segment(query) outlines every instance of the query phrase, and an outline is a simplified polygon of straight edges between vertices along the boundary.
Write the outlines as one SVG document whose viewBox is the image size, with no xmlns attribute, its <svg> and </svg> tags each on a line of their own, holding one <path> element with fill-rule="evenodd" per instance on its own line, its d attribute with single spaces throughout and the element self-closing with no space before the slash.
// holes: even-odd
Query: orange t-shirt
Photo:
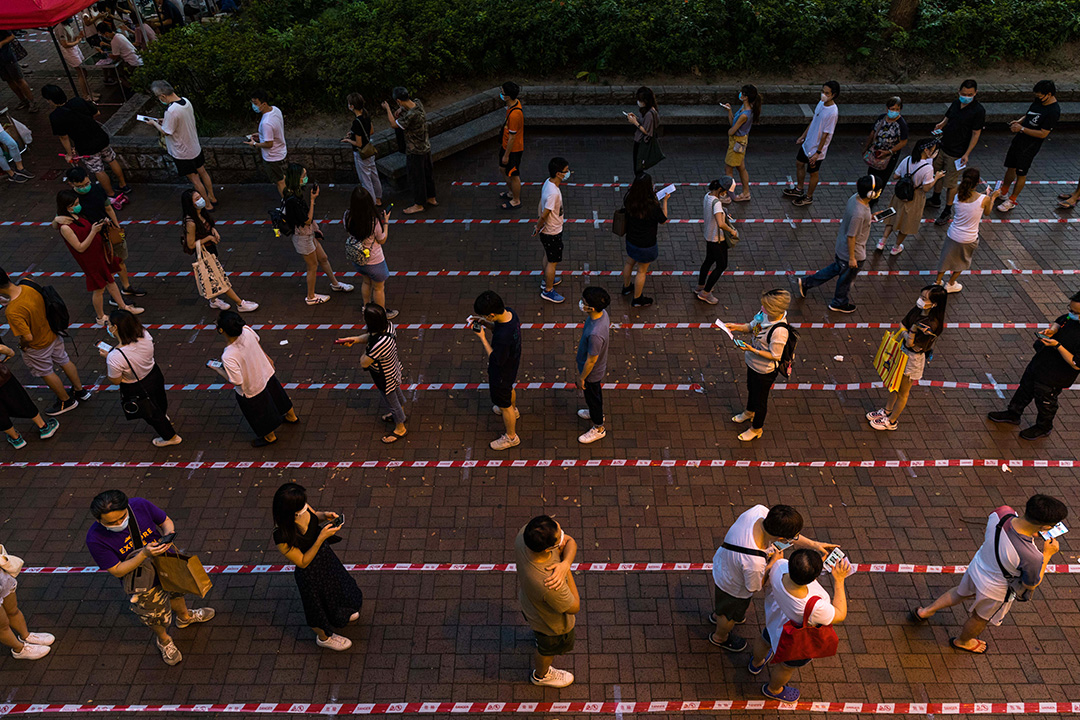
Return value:
<svg viewBox="0 0 1080 720">
<path fill-rule="evenodd" d="M 520 99 L 507 109 L 507 116 L 503 127 L 501 145 L 504 150 L 508 148 L 508 143 L 510 142 L 511 132 L 514 132 L 512 144 L 509 148 L 511 152 L 518 152 L 523 151 L 524 147 L 523 131 L 524 125 L 524 117 Z"/>
</svg>

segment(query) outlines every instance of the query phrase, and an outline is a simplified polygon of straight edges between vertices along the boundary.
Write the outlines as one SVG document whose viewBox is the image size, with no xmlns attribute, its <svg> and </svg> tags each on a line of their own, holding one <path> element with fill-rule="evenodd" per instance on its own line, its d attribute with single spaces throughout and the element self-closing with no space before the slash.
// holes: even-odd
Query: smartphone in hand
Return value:
<svg viewBox="0 0 1080 720">
<path fill-rule="evenodd" d="M 223 366 L 222 362 L 218 360 L 208 360 L 206 364 L 207 367 L 213 369 L 221 369 Z"/>
<path fill-rule="evenodd" d="M 1062 523 L 1060 522 L 1049 530 L 1040 532 L 1039 534 L 1043 539 L 1047 541 L 1060 536 L 1068 532 L 1068 528 Z"/>
<path fill-rule="evenodd" d="M 838 548 L 834 548 L 826 558 L 823 563 L 823 571 L 827 573 L 832 571 L 836 564 L 845 557 L 845 553 Z"/>
<path fill-rule="evenodd" d="M 875 221 L 880 221 L 893 216 L 897 214 L 897 210 L 893 207 L 890 207 L 883 210 L 877 212 L 873 214 Z"/>
<path fill-rule="evenodd" d="M 157 542 L 163 545 L 170 544 L 174 539 L 177 533 L 173 532 L 164 535 L 159 538 Z"/>
</svg>

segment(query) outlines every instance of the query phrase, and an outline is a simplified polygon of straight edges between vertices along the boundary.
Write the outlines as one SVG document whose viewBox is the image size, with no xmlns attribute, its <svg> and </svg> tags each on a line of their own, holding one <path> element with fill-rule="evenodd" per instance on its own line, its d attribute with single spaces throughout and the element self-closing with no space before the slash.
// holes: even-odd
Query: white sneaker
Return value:
<svg viewBox="0 0 1080 720">
<path fill-rule="evenodd" d="M 1016 207 L 1017 207 L 1018 203 L 1013 201 L 1011 198 L 1008 198 L 998 205 L 996 209 L 1000 212 L 1008 212 Z"/>
<path fill-rule="evenodd" d="M 734 423 L 741 423 L 749 421 L 753 419 L 754 413 L 747 411 L 743 411 L 743 412 L 731 418 Z"/>
<path fill-rule="evenodd" d="M 763 433 L 763 429 L 759 429 L 749 428 L 738 436 L 738 439 L 745 442 L 751 441 L 761 437 Z"/>
<path fill-rule="evenodd" d="M 898 429 L 898 424 L 890 419 L 886 416 L 879 416 L 869 420 L 869 422 L 872 428 L 876 430 L 883 430 L 894 431 Z"/>
<path fill-rule="evenodd" d="M 883 251 L 886 245 L 886 240 L 883 236 L 877 243 L 875 248 L 879 251 Z"/>
<path fill-rule="evenodd" d="M 145 313 L 145 309 L 141 307 L 135 306 L 128 306 L 127 309 L 131 314 L 135 315 L 139 315 Z"/>
<path fill-rule="evenodd" d="M 237 308 L 239 313 L 243 313 L 252 312 L 259 308 L 259 304 L 255 302 L 249 301 L 242 301 Z"/>
<path fill-rule="evenodd" d="M 331 286 L 333 291 L 346 293 L 354 291 L 354 285 L 349 284 L 341 282 L 336 286 Z"/>
<path fill-rule="evenodd" d="M 317 294 L 310 298 L 305 298 L 306 305 L 314 305 L 321 304 L 327 302 L 330 298 L 326 295 Z"/>
<path fill-rule="evenodd" d="M 343 651 L 351 648 L 352 644 L 351 640 L 343 636 L 336 634 L 332 634 L 324 641 L 316 638 L 317 645 L 321 647 L 331 649 L 337 651 Z"/>
<path fill-rule="evenodd" d="M 503 413 L 503 409 L 496 405 L 492 405 L 492 409 L 495 415 L 501 416 Z M 514 406 L 515 418 L 520 418 L 520 412 L 519 408 L 515 407 Z"/>
<path fill-rule="evenodd" d="M 216 615 L 216 611 L 210 607 L 204 607 L 190 610 L 190 618 L 186 621 L 182 621 L 177 615 L 175 622 L 177 628 L 184 628 L 195 623 L 203 623 L 209 621 Z"/>
<path fill-rule="evenodd" d="M 594 426 L 585 433 L 579 436 L 578 439 L 579 443 L 586 444 L 590 444 L 605 437 L 606 435 L 606 429 L 602 426 L 598 427 Z"/>
<path fill-rule="evenodd" d="M 156 447 L 165 447 L 179 444 L 183 441 L 180 435 L 176 434 L 169 441 L 159 437 L 152 439 L 152 444 Z"/>
<path fill-rule="evenodd" d="M 221 310 L 226 310 L 230 309 L 230 305 L 219 298 L 216 297 L 209 300 L 209 306 L 214 309 Z"/>
<path fill-rule="evenodd" d="M 155 643 L 161 653 L 164 662 L 168 665 L 173 666 L 181 662 L 183 658 L 181 653 L 174 643 L 172 642 L 165 646 L 161 646 L 155 639 Z"/>
<path fill-rule="evenodd" d="M 963 288 L 963 285 L 957 282 L 950 282 L 944 286 L 948 294 L 960 292 Z"/>
<path fill-rule="evenodd" d="M 579 409 L 577 412 L 578 417 L 584 420 L 591 420 L 591 415 L 589 409 Z"/>
<path fill-rule="evenodd" d="M 899 254 L 903 252 L 904 248 L 903 243 L 898 245 L 894 246 L 890 252 L 890 255 L 894 256 Z"/>
<path fill-rule="evenodd" d="M 872 421 L 876 418 L 886 417 L 888 413 L 885 408 L 880 408 L 873 411 L 867 412 L 865 416 L 868 421 Z"/>
<path fill-rule="evenodd" d="M 28 642 L 24 642 L 23 650 L 17 652 L 12 648 L 11 653 L 15 659 L 26 660 L 36 660 L 41 658 L 48 654 L 52 649 L 46 645 L 36 645 Z"/>
<path fill-rule="evenodd" d="M 567 671 L 550 667 L 546 675 L 542 678 L 537 678 L 534 670 L 530 674 L 531 681 L 534 685 L 558 688 L 562 688 L 566 687 L 574 682 L 574 678 L 573 674 Z"/>
<path fill-rule="evenodd" d="M 22 639 L 23 643 L 42 646 L 50 646 L 55 642 L 55 638 L 52 634 L 32 632 Z"/>
<path fill-rule="evenodd" d="M 494 450 L 505 450 L 520 445 L 520 437 L 518 436 L 511 438 L 505 433 L 498 438 L 490 443 L 490 447 Z"/>
</svg>

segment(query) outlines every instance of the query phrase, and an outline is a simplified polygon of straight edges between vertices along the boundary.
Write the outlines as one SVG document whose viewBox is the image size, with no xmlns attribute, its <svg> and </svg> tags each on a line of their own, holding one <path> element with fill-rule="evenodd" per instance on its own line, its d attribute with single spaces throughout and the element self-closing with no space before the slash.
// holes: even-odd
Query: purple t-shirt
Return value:
<svg viewBox="0 0 1080 720">
<path fill-rule="evenodd" d="M 137 522 L 144 545 L 148 544 L 161 537 L 158 527 L 167 517 L 167 513 L 151 502 L 141 498 L 129 498 L 129 514 L 135 518 L 129 519 L 128 532 L 112 532 L 98 522 L 94 522 L 87 533 L 86 544 L 94 560 L 101 569 L 107 570 L 128 559 L 134 548 L 131 534 Z"/>
</svg>

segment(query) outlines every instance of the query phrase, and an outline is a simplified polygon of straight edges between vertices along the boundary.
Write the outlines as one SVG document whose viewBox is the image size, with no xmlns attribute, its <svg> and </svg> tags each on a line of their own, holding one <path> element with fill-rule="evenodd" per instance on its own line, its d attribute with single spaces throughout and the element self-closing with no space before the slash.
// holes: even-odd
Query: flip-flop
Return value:
<svg viewBox="0 0 1080 720">
<path fill-rule="evenodd" d="M 733 198 L 734 203 L 735 202 L 747 202 L 752 198 L 749 196 L 741 197 L 743 196 L 737 196 Z"/>
<path fill-rule="evenodd" d="M 400 434 L 400 435 L 395 432 L 385 436 L 381 439 L 384 444 L 392 444 L 405 437 L 407 430 L 406 433 Z"/>
<path fill-rule="evenodd" d="M 285 422 L 291 424 L 296 424 L 300 422 L 300 421 L 299 417 L 290 420 L 288 417 L 284 418 Z"/>
<path fill-rule="evenodd" d="M 787 703 L 793 703 L 797 701 L 800 696 L 800 691 L 796 688 L 785 685 L 780 693 L 774 694 L 769 691 L 767 682 L 762 688 L 762 694 L 772 699 Z"/>
<path fill-rule="evenodd" d="M 1058 195 L 1057 198 L 1060 200 L 1065 200 L 1071 197 L 1072 193 L 1063 193 Z"/>
<path fill-rule="evenodd" d="M 1076 203 L 1058 202 L 1058 209 L 1073 209 L 1076 205 Z"/>
<path fill-rule="evenodd" d="M 909 609 L 908 618 L 909 622 L 916 623 L 923 623 L 928 621 L 930 619 L 927 617 L 922 617 L 917 613 L 918 608 Z"/>
<path fill-rule="evenodd" d="M 988 648 L 987 642 L 980 640 L 976 641 L 982 645 L 976 645 L 976 649 L 969 648 L 958 645 L 956 641 L 958 639 L 954 637 L 949 640 L 950 645 L 955 649 L 974 654 L 984 654 Z"/>
<path fill-rule="evenodd" d="M 519 203 L 518 205 L 514 205 L 509 201 L 499 204 L 499 208 L 503 210 L 515 211 L 521 209 L 523 203 Z"/>
<path fill-rule="evenodd" d="M 509 191 L 505 191 L 499 194 L 499 199 L 511 200 L 513 196 Z M 1069 197 L 1069 195 L 1064 195 L 1065 198 Z"/>
<path fill-rule="evenodd" d="M 255 439 L 251 441 L 251 446 L 254 448 L 260 448 L 268 446 L 273 444 L 277 442 L 277 440 L 269 441 L 262 437 Z"/>
</svg>

